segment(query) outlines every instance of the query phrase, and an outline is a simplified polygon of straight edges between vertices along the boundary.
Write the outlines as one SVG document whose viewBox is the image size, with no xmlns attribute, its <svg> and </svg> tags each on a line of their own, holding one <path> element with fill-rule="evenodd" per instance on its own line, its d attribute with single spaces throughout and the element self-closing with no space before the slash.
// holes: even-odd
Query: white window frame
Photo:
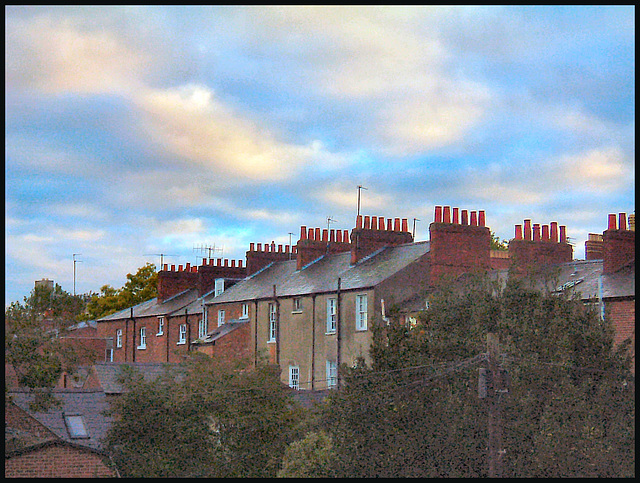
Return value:
<svg viewBox="0 0 640 483">
<path fill-rule="evenodd" d="M 218 327 L 219 327 L 225 323 L 225 319 L 226 313 L 224 309 L 219 309 L 218 312 Z"/>
<path fill-rule="evenodd" d="M 116 332 L 116 346 L 117 348 L 121 348 L 122 346 L 122 340 L 123 330 L 121 329 L 117 329 Z"/>
<path fill-rule="evenodd" d="M 158 331 L 156 335 L 159 336 L 163 335 L 164 333 L 165 316 L 158 316 Z"/>
<path fill-rule="evenodd" d="M 186 344 L 187 330 L 187 325 L 186 323 L 184 324 L 180 324 L 179 329 L 179 338 L 177 344 L 177 345 L 181 345 Z"/>
<path fill-rule="evenodd" d="M 301 313 L 302 311 L 302 298 L 300 297 L 294 297 L 292 303 L 292 312 L 295 313 Z"/>
<path fill-rule="evenodd" d="M 215 292 L 214 296 L 218 296 L 224 292 L 224 278 L 218 278 L 216 279 L 215 280 Z"/>
<path fill-rule="evenodd" d="M 243 319 L 248 319 L 249 317 L 249 304 L 247 303 L 243 303 L 241 307 L 242 311 L 240 318 Z"/>
<path fill-rule="evenodd" d="M 146 327 L 140 327 L 139 333 L 140 341 L 139 345 L 138 345 L 137 349 L 146 349 Z"/>
<path fill-rule="evenodd" d="M 289 385 L 292 389 L 299 390 L 300 382 L 300 373 L 299 366 L 291 366 L 290 364 L 289 369 Z"/>
<path fill-rule="evenodd" d="M 335 333 L 337 328 L 337 297 L 331 297 L 327 299 L 327 316 L 326 333 L 331 334 Z"/>
<path fill-rule="evenodd" d="M 337 387 L 338 377 L 338 373 L 337 362 L 334 360 L 326 360 L 326 380 L 327 388 L 333 388 Z"/>
<path fill-rule="evenodd" d="M 269 325 L 268 342 L 276 342 L 277 324 L 277 308 L 275 303 L 269 303 Z"/>
<path fill-rule="evenodd" d="M 207 335 L 208 329 L 208 325 L 207 308 L 204 308 L 203 312 L 203 316 L 200 320 L 198 326 L 198 336 L 199 338 L 203 338 Z"/>
<path fill-rule="evenodd" d="M 356 297 L 356 304 L 355 308 L 356 320 L 356 331 L 366 331 L 368 326 L 367 322 L 368 316 L 367 308 L 368 304 L 368 298 L 367 294 L 357 294 Z"/>
<path fill-rule="evenodd" d="M 105 354 L 105 362 L 113 362 L 113 354 L 114 350 L 111 348 L 107 348 Z"/>
</svg>

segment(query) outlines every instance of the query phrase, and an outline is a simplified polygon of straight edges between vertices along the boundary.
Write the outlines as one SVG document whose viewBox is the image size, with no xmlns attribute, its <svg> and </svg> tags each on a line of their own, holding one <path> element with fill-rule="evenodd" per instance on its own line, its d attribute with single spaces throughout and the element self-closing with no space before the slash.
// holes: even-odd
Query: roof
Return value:
<svg viewBox="0 0 640 483">
<path fill-rule="evenodd" d="M 108 363 L 99 363 L 94 365 L 94 370 L 101 387 L 105 394 L 121 394 L 125 392 L 125 388 L 119 379 L 125 366 L 132 367 L 143 376 L 145 381 L 149 381 L 153 380 L 164 373 L 167 367 L 177 367 L 176 363 Z"/>
<path fill-rule="evenodd" d="M 97 322 L 126 319 L 130 318 L 133 310 L 133 317 L 164 316 L 173 315 L 191 304 L 198 299 L 198 291 L 195 289 L 190 289 L 179 293 L 159 303 L 157 297 L 128 308 L 123 309 L 110 315 L 99 318 Z"/>
<path fill-rule="evenodd" d="M 603 274 L 603 260 L 575 260 L 567 263 L 554 265 L 545 270 L 536 281 L 537 288 L 546 288 L 555 292 L 573 292 L 579 294 L 582 300 L 587 300 L 597 298 L 624 298 L 635 297 L 635 261 L 632 261 L 614 273 Z M 496 272 L 499 278 L 506 278 L 509 270 L 501 270 Z"/>
<path fill-rule="evenodd" d="M 109 416 L 105 415 L 105 411 L 110 408 L 105 393 L 101 391 L 74 391 L 66 390 L 62 392 L 54 391 L 54 396 L 61 402 L 61 406 L 51 408 L 47 411 L 31 411 L 30 404 L 34 398 L 34 393 L 29 391 L 13 391 L 9 393 L 15 404 L 62 440 L 77 446 L 86 447 L 98 451 L 102 451 L 102 441 L 106 436 L 112 420 Z M 82 417 L 88 434 L 88 438 L 72 438 L 65 422 L 65 415 L 78 415 Z"/>
<path fill-rule="evenodd" d="M 244 326 L 249 323 L 248 319 L 234 319 L 226 322 L 222 325 L 218 327 L 214 330 L 210 332 L 204 337 L 193 342 L 193 344 L 205 344 L 212 343 L 220 339 L 231 332 Z"/>
<path fill-rule="evenodd" d="M 341 278 L 341 290 L 353 290 L 374 287 L 416 261 L 428 253 L 430 245 L 428 241 L 419 242 L 383 248 L 364 258 L 354 265 L 351 265 L 351 252 L 325 255 L 297 271 L 297 261 L 293 260 L 274 262 L 251 276 L 237 283 L 216 297 L 207 299 L 206 304 L 225 303 L 268 298 L 272 297 L 274 284 L 278 296 L 293 296 L 319 293 L 336 292 L 337 282 Z"/>
</svg>

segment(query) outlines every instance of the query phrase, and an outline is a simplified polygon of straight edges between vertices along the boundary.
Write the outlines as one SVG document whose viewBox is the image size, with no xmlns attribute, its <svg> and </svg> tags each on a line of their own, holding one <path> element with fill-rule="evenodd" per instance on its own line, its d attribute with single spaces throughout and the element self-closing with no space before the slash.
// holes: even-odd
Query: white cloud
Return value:
<svg viewBox="0 0 640 483">
<path fill-rule="evenodd" d="M 311 162 L 313 155 L 317 150 L 317 145 L 299 146 L 280 141 L 263 126 L 233 111 L 217 99 L 212 91 L 203 86 L 191 85 L 169 90 L 149 90 L 135 100 L 143 115 L 144 127 L 155 143 L 182 159 L 196 163 L 213 172 L 246 180 L 262 181 L 283 180 L 295 175 L 301 167 Z"/>
<path fill-rule="evenodd" d="M 139 71 L 144 68 L 148 60 L 143 54 L 132 49 L 113 33 L 103 28 L 92 28 L 78 17 L 57 18 L 44 14 L 26 18 L 13 18 L 7 25 L 5 58 L 6 62 L 5 79 L 7 86 L 14 88 L 32 87 L 51 94 L 68 92 L 90 94 L 128 91 L 138 85 Z"/>
<path fill-rule="evenodd" d="M 621 150 L 615 147 L 594 149 L 575 155 L 568 155 L 558 159 L 559 172 L 555 173 L 560 186 L 565 185 L 572 188 L 598 193 L 605 192 L 612 192 L 626 188 L 633 183 L 633 176 L 632 169 Z"/>
</svg>

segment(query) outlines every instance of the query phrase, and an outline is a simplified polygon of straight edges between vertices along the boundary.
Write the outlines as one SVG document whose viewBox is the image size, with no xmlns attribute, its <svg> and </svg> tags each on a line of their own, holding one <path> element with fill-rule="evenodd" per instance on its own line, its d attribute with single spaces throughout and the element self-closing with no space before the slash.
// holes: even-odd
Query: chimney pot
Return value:
<svg viewBox="0 0 640 483">
<path fill-rule="evenodd" d="M 485 217 L 485 212 L 484 210 L 480 210 L 478 213 L 478 226 L 483 227 L 485 227 L 486 222 Z"/>
<path fill-rule="evenodd" d="M 387 231 L 394 231 L 393 228 L 394 221 L 392 218 L 388 218 L 387 221 L 387 228 L 386 226 Z"/>
<path fill-rule="evenodd" d="M 535 223 L 534 225 L 533 223 L 533 241 L 540 241 L 540 224 Z"/>
<path fill-rule="evenodd" d="M 476 226 L 478 225 L 477 216 L 477 212 L 475 211 L 471 211 L 470 216 L 470 225 L 472 226 Z"/>
<path fill-rule="evenodd" d="M 175 265 L 171 265 L 171 270 L 172 272 L 175 271 Z"/>
<path fill-rule="evenodd" d="M 550 239 L 549 230 L 549 226 L 547 225 L 542 225 L 542 232 L 541 237 L 543 241 L 549 241 Z"/>
<path fill-rule="evenodd" d="M 468 210 L 464 209 L 465 210 L 461 210 L 461 224 L 464 225 L 468 225 L 469 220 L 468 219 Z"/>
<path fill-rule="evenodd" d="M 328 231 L 327 229 L 323 229 L 322 232 L 322 240 L 323 242 L 327 242 L 328 240 Z"/>
<path fill-rule="evenodd" d="M 348 243 L 349 241 L 349 232 L 348 230 L 344 230 L 343 233 L 343 238 L 342 238 L 344 243 Z"/>
<path fill-rule="evenodd" d="M 272 241 L 271 246 L 271 252 L 275 252 L 276 248 L 276 245 L 274 241 Z"/>
<path fill-rule="evenodd" d="M 285 253 L 288 253 L 290 249 L 290 246 L 289 245 L 285 245 Z"/>
<path fill-rule="evenodd" d="M 385 229 L 385 218 L 383 217 L 379 217 L 378 220 L 378 229 L 384 231 Z"/>
<path fill-rule="evenodd" d="M 451 223 L 451 219 L 450 206 L 444 206 L 443 209 L 443 222 L 446 223 Z"/>
<path fill-rule="evenodd" d="M 377 217 L 375 216 L 371 216 L 371 229 L 373 230 L 377 230 L 378 228 Z"/>
<path fill-rule="evenodd" d="M 312 228 L 308 228 L 308 234 L 307 238 L 310 240 L 315 240 L 315 230 Z"/>
<path fill-rule="evenodd" d="M 371 226 L 370 221 L 371 221 L 369 216 L 367 215 L 365 215 L 364 220 L 364 229 L 370 229 Z"/>
<path fill-rule="evenodd" d="M 627 226 L 626 213 L 619 213 L 619 229 L 622 230 L 627 230 Z"/>
<path fill-rule="evenodd" d="M 282 253 L 283 246 L 284 245 L 280 244 L 278 246 L 278 252 L 281 253 Z"/>
<path fill-rule="evenodd" d="M 363 227 L 363 222 L 362 215 L 358 215 L 356 219 L 356 228 L 358 229 L 362 229 Z"/>
<path fill-rule="evenodd" d="M 216 258 L 216 266 L 218 267 L 222 266 L 221 265 L 222 260 L 218 258 L 217 260 Z M 260 245 L 262 244 L 258 244 L 258 250 L 260 250 Z"/>
<path fill-rule="evenodd" d="M 231 260 L 231 267 L 234 268 L 235 268 L 236 260 Z"/>
<path fill-rule="evenodd" d="M 439 223 L 443 222 L 442 206 L 435 206 L 434 222 Z"/>
<path fill-rule="evenodd" d="M 187 263 L 185 269 L 185 271 L 190 271 L 190 263 Z"/>
<path fill-rule="evenodd" d="M 554 243 L 558 243 L 558 223 L 556 222 L 551 222 L 550 227 L 550 241 Z"/>
<path fill-rule="evenodd" d="M 394 231 L 398 232 L 401 231 L 400 218 L 394 218 Z"/>
<path fill-rule="evenodd" d="M 459 224 L 459 209 L 456 207 L 453 208 L 452 220 L 453 224 Z"/>
<path fill-rule="evenodd" d="M 567 243 L 566 228 L 566 226 L 562 225 L 559 227 L 560 231 L 560 243 Z"/>
<path fill-rule="evenodd" d="M 163 266 L 163 270 L 166 271 L 168 270 L 168 264 L 164 264 Z"/>
<path fill-rule="evenodd" d="M 183 265 L 179 265 L 178 267 L 178 271 L 181 272 L 183 269 Z"/>
<path fill-rule="evenodd" d="M 616 215 L 614 214 L 609 214 L 608 217 L 608 230 L 616 230 L 617 228 L 616 219 Z"/>
<path fill-rule="evenodd" d="M 529 241 L 532 240 L 531 221 L 530 219 L 525 219 L 524 222 L 524 239 Z"/>
<path fill-rule="evenodd" d="M 306 226 L 301 226 L 300 235 L 300 239 L 303 240 L 307 238 L 307 235 Z"/>
<path fill-rule="evenodd" d="M 239 268 L 243 268 L 243 260 L 239 260 L 238 262 L 238 266 Z"/>
<path fill-rule="evenodd" d="M 402 232 L 407 232 L 408 234 L 408 219 L 404 218 L 402 220 Z"/>
<path fill-rule="evenodd" d="M 250 251 L 255 251 L 255 243 L 250 243 Z"/>
<path fill-rule="evenodd" d="M 318 228 L 315 228 L 315 240 L 317 241 L 321 241 L 321 230 L 318 226 Z"/>
<path fill-rule="evenodd" d="M 261 243 L 257 243 L 257 251 L 260 252 L 262 251 L 262 245 Z"/>
<path fill-rule="evenodd" d="M 342 243 L 342 230 L 337 230 L 336 233 L 336 243 Z"/>
<path fill-rule="evenodd" d="M 522 225 L 515 225 L 515 239 L 518 240 L 522 240 L 523 237 L 522 232 Z"/>
</svg>

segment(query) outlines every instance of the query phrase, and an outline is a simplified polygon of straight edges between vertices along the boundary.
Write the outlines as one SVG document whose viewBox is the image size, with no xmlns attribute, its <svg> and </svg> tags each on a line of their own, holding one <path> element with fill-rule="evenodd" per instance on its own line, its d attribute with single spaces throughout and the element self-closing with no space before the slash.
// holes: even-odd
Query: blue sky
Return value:
<svg viewBox="0 0 640 483">
<path fill-rule="evenodd" d="M 515 225 L 527 218 L 536 223 L 566 225 L 577 259 L 583 258 L 586 236 L 606 230 L 607 213 L 635 212 L 635 7 L 568 7 L 5 7 L 5 303 L 22 300 L 41 278 L 50 278 L 72 293 L 76 255 L 76 293 L 98 292 L 105 283 L 118 289 L 145 262 L 179 264 L 202 262 L 201 246 L 216 246 L 215 256 L 243 260 L 250 243 L 296 242 L 301 226 L 324 227 L 352 229 L 357 208 L 357 186 L 362 185 L 361 214 L 416 219 L 416 240 L 426 240 L 436 204 L 486 212 L 487 224 L 500 239 L 512 239 Z"/>
</svg>

